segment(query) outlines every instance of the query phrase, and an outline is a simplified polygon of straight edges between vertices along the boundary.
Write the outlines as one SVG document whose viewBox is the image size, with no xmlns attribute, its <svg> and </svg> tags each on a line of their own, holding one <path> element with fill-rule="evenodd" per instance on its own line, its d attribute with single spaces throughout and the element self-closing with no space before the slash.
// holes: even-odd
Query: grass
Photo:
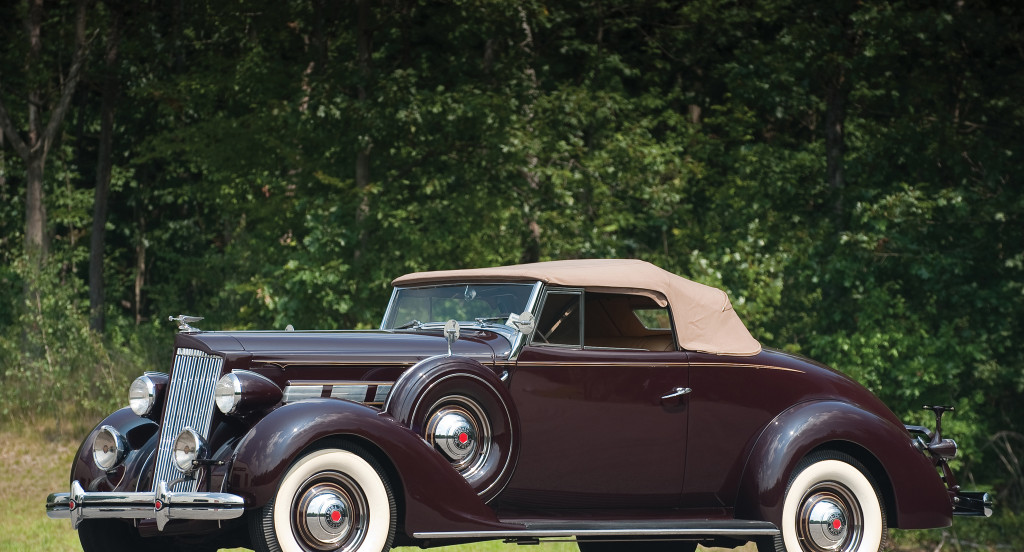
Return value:
<svg viewBox="0 0 1024 552">
<path fill-rule="evenodd" d="M 77 449 L 79 436 L 88 432 L 77 426 L 90 425 L 80 420 L 65 420 L 62 432 L 51 426 L 42 429 L 29 426 L 0 429 L 0 490 L 0 552 L 34 552 L 43 550 L 57 552 L 81 552 L 78 536 L 67 520 L 50 520 L 45 513 L 45 497 L 52 492 L 66 492 L 71 462 Z M 511 552 L 519 550 L 542 552 L 577 552 L 576 544 L 569 542 L 546 542 L 526 549 L 496 541 L 431 549 L 440 552 Z M 1011 550 L 1015 547 L 977 545 L 959 542 L 954 536 L 948 540 L 944 535 L 938 547 L 918 542 L 912 532 L 896 532 L 896 550 L 904 550 Z M 966 520 L 967 525 L 973 522 L 991 526 L 991 532 L 1019 532 L 1020 520 L 1010 519 L 1003 529 L 995 518 L 991 520 Z M 1019 538 L 997 533 L 993 539 L 997 542 L 1019 542 Z M 755 548 L 749 544 L 744 547 L 729 550 L 736 552 L 754 552 Z M 701 547 L 698 551 L 729 552 L 725 549 L 705 549 Z M 397 549 L 412 552 L 418 548 Z"/>
<path fill-rule="evenodd" d="M 77 533 L 71 529 L 69 520 L 51 520 L 45 514 L 45 498 L 51 492 L 67 492 L 70 466 L 79 444 L 78 437 L 69 436 L 67 429 L 60 433 L 55 429 L 31 430 L 23 426 L 21 428 L 0 430 L 0 465 L 4 467 L 0 472 L 0 552 L 34 552 L 38 551 L 65 552 L 82 552 Z M 497 541 L 431 549 L 438 552 L 512 552 L 524 549 Z M 524 550 L 539 552 L 577 552 L 576 544 L 569 542 L 545 543 Z M 753 547 L 735 549 L 739 552 L 753 552 Z M 412 552 L 419 548 L 401 548 L 397 550 Z M 77 433 L 84 436 L 86 430 Z"/>
<path fill-rule="evenodd" d="M 64 520 L 50 520 L 45 514 L 45 500 L 48 493 L 67 490 L 70 466 L 78 445 L 69 439 L 57 439 L 38 433 L 3 431 L 0 435 L 0 466 L 4 466 L 0 473 L 0 551 L 81 551 L 76 531 L 72 530 L 69 522 Z"/>
</svg>

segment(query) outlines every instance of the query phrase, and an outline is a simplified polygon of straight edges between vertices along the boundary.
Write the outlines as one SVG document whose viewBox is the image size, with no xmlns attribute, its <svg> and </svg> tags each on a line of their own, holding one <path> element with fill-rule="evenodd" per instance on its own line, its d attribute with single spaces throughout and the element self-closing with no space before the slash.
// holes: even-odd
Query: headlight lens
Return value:
<svg viewBox="0 0 1024 552">
<path fill-rule="evenodd" d="M 220 378 L 215 387 L 215 399 L 218 409 L 225 414 L 231 414 L 235 412 L 241 400 L 242 394 L 242 389 L 240 380 L 235 374 L 229 373 Z"/>
<path fill-rule="evenodd" d="M 124 459 L 128 451 L 127 443 L 123 436 L 115 429 L 108 425 L 103 425 L 95 437 L 93 444 L 93 458 L 96 465 L 105 471 L 109 471 L 117 467 Z"/>
<path fill-rule="evenodd" d="M 279 404 L 283 396 L 281 388 L 267 377 L 253 371 L 241 370 L 236 370 L 221 377 L 215 385 L 215 403 L 219 411 L 226 415 L 245 416 Z"/>
<path fill-rule="evenodd" d="M 174 462 L 177 468 L 182 472 L 187 473 L 193 471 L 195 461 L 205 459 L 207 455 L 207 446 L 205 440 L 193 430 L 190 428 L 185 428 L 177 437 L 173 446 Z"/>
<path fill-rule="evenodd" d="M 152 378 L 147 375 L 143 375 L 133 381 L 129 389 L 129 405 L 133 411 L 139 416 L 143 416 L 147 415 L 151 412 L 156 401 L 156 386 Z"/>
</svg>

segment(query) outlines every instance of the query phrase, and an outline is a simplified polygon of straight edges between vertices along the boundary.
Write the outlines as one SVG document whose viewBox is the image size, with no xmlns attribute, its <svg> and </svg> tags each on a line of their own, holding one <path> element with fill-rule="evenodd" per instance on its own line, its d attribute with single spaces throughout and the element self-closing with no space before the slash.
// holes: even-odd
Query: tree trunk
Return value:
<svg viewBox="0 0 1024 552">
<path fill-rule="evenodd" d="M 845 148 L 845 127 L 846 107 L 849 91 L 846 85 L 844 72 L 840 69 L 836 77 L 827 90 L 826 105 L 826 170 L 827 182 L 834 201 L 833 206 L 833 212 L 839 231 L 845 229 L 844 216 L 844 203 L 843 199 L 845 192 L 844 164 Z"/>
<path fill-rule="evenodd" d="M 370 5 L 368 0 L 359 0 L 357 7 L 357 38 L 358 64 L 360 75 L 360 83 L 357 89 L 358 99 L 366 111 L 367 86 L 370 78 L 370 63 L 372 47 L 372 37 Z M 361 255 L 361 247 L 365 240 L 365 230 L 363 226 L 369 213 L 370 157 L 371 144 L 364 145 L 356 154 L 355 167 L 355 186 L 360 198 L 360 202 L 355 215 L 355 226 L 358 230 L 359 236 L 353 256 L 354 261 L 358 261 Z"/>
<path fill-rule="evenodd" d="M 0 98 L 0 127 L 26 166 L 25 227 L 25 253 L 30 263 L 29 270 L 37 273 L 45 259 L 48 247 L 45 233 L 47 224 L 44 191 L 44 179 L 46 159 L 51 147 L 57 138 L 73 94 L 81 75 L 87 53 L 88 43 L 85 36 L 86 0 L 78 0 L 75 23 L 76 31 L 75 50 L 73 54 L 71 66 L 66 77 L 60 79 L 59 98 L 51 108 L 48 121 L 43 125 L 42 111 L 47 83 L 40 82 L 37 87 L 27 91 L 26 102 L 28 134 L 24 139 L 15 127 L 4 104 Z M 26 74 L 41 71 L 40 62 L 42 47 L 43 0 L 29 0 L 24 25 L 30 43 L 25 65 Z M 34 287 L 34 275 L 30 274 L 26 292 Z"/>
<path fill-rule="evenodd" d="M 537 168 L 540 160 L 536 151 L 527 151 L 525 160 L 527 164 L 519 170 L 527 185 L 525 194 L 523 194 L 524 202 L 523 221 L 526 233 L 520 257 L 520 263 L 532 263 L 540 260 L 542 242 L 541 237 L 542 230 L 537 218 L 536 210 L 531 208 L 530 198 L 536 196 L 540 191 L 540 179 Z M 524 105 L 524 112 L 528 134 L 533 135 L 533 105 L 539 94 L 539 81 L 533 66 L 534 59 L 532 30 L 525 10 L 520 6 L 518 10 L 525 39 L 518 46 L 529 60 L 524 71 L 524 75 L 529 91 L 528 95 L 529 99 Z"/>
<path fill-rule="evenodd" d="M 146 274 L 146 241 L 145 237 L 146 221 L 144 212 L 141 208 L 137 211 L 138 231 L 138 237 L 136 245 L 136 261 L 134 287 L 134 313 L 136 325 L 140 325 L 142 321 L 142 290 L 144 285 Z"/>
<path fill-rule="evenodd" d="M 120 34 L 120 13 L 117 12 L 118 6 L 114 4 L 110 32 L 107 38 L 101 109 L 101 124 L 94 199 L 94 210 L 90 248 L 89 283 L 90 313 L 90 328 L 98 332 L 103 332 L 105 328 L 104 304 L 105 300 L 105 287 L 103 276 L 105 233 L 105 225 L 107 220 L 108 200 L 112 168 L 112 154 L 116 104 L 119 93 L 119 80 L 117 74 L 117 63 Z"/>
<path fill-rule="evenodd" d="M 44 197 L 43 183 L 46 155 L 32 155 L 26 162 L 26 199 L 25 208 L 26 212 L 25 229 L 25 252 L 31 267 L 40 267 L 46 258 L 48 248 L 45 240 L 46 212 Z"/>
</svg>

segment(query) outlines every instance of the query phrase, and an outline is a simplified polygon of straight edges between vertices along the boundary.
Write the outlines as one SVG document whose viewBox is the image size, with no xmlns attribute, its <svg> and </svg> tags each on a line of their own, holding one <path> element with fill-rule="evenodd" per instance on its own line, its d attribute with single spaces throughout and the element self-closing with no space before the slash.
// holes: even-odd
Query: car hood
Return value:
<svg viewBox="0 0 1024 552">
<path fill-rule="evenodd" d="M 411 330 L 407 331 L 311 331 L 307 332 L 277 331 L 203 332 L 177 334 L 175 344 L 179 348 L 191 348 L 225 356 L 229 359 L 247 359 L 254 362 L 277 363 L 330 361 L 363 362 L 414 363 L 427 358 L 448 353 L 448 345 L 440 330 Z M 452 354 L 491 364 L 508 356 L 509 342 L 499 334 L 481 330 L 462 331 L 459 340 L 452 345 Z"/>
</svg>

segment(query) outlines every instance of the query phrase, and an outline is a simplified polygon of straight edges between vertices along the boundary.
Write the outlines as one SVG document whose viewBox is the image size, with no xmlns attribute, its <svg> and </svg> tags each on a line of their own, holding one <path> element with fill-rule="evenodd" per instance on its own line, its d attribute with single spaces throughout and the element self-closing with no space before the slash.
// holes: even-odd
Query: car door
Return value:
<svg viewBox="0 0 1024 552">
<path fill-rule="evenodd" d="M 547 290 L 533 341 L 523 349 L 510 376 L 510 390 L 520 418 L 521 446 L 516 470 L 500 501 L 505 506 L 557 508 L 614 508 L 669 507 L 679 505 L 686 451 L 688 365 L 685 352 L 585 346 L 583 290 Z"/>
</svg>

